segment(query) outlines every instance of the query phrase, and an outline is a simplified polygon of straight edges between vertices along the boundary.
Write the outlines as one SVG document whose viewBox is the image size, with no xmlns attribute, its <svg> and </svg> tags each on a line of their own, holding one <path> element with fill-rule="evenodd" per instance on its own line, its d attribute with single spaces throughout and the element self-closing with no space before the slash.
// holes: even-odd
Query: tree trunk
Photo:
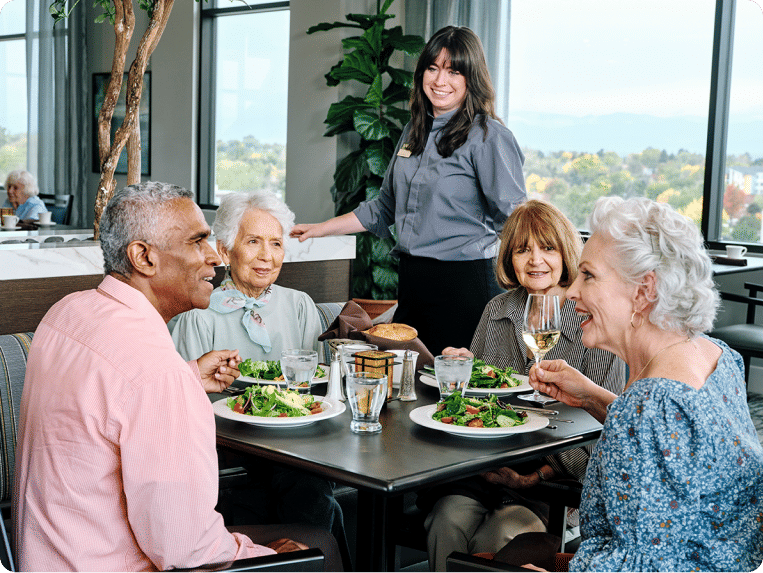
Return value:
<svg viewBox="0 0 763 573">
<path fill-rule="evenodd" d="M 124 121 L 115 134 L 114 141 L 108 146 L 113 106 L 108 116 L 108 123 L 104 125 L 103 107 L 99 116 L 99 152 L 101 159 L 101 177 L 95 207 L 95 239 L 99 239 L 99 222 L 104 208 L 114 193 L 115 187 L 114 173 L 120 155 L 128 140 L 133 140 L 128 150 L 128 185 L 140 183 L 140 134 L 134 135 L 139 129 L 139 109 L 143 86 L 143 77 L 150 57 L 157 45 L 165 28 L 175 0 L 155 0 L 151 18 L 138 46 L 136 56 L 129 70 L 126 94 L 126 107 Z M 116 71 L 117 50 L 120 46 L 119 41 L 120 32 L 115 24 L 117 36 L 117 45 L 109 88 L 115 83 L 115 73 L 119 76 L 117 96 L 121 87 L 121 79 L 124 72 L 125 55 L 121 56 L 121 69 Z M 117 9 L 117 23 L 121 12 L 132 17 L 130 36 L 134 27 L 134 15 L 132 9 L 132 0 L 114 0 L 114 4 Z M 102 132 L 105 128 L 106 136 L 106 158 L 102 153 Z M 129 42 L 129 37 L 125 49 Z"/>
</svg>

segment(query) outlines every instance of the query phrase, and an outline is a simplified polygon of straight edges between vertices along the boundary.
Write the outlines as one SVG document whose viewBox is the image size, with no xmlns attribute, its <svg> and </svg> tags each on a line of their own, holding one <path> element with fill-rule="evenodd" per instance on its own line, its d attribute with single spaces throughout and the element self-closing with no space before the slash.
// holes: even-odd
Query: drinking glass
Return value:
<svg viewBox="0 0 763 573">
<path fill-rule="evenodd" d="M 560 316 L 559 299 L 558 295 L 536 294 L 529 294 L 525 307 L 522 336 L 527 348 L 533 352 L 536 364 L 540 363 L 548 351 L 555 346 L 561 336 L 560 325 Z M 542 395 L 537 389 L 530 395 L 525 394 L 517 397 L 521 399 L 544 403 L 554 401 L 551 397 Z"/>
<path fill-rule="evenodd" d="M 287 390 L 308 392 L 318 364 L 318 352 L 313 350 L 292 349 L 282 351 L 280 360 L 282 373 L 287 383 Z"/>
<path fill-rule="evenodd" d="M 464 396 L 472 371 L 473 359 L 469 357 L 449 355 L 441 355 L 436 357 L 434 361 L 435 373 L 439 388 L 441 400 L 444 400 L 454 392 L 459 390 Z"/>
<path fill-rule="evenodd" d="M 362 343 L 357 343 L 353 344 L 344 344 L 339 346 L 339 351 L 341 356 L 342 366 L 342 371 L 346 377 L 350 373 L 355 372 L 355 360 L 354 355 L 359 352 L 370 350 L 378 350 L 378 346 L 372 344 Z"/>
<path fill-rule="evenodd" d="M 387 379 L 386 375 L 374 372 L 359 371 L 347 374 L 346 383 L 347 398 L 350 404 L 352 415 L 351 430 L 356 433 L 365 434 L 381 432 L 382 427 L 379 418 L 381 408 L 385 401 L 387 389 Z"/>
</svg>

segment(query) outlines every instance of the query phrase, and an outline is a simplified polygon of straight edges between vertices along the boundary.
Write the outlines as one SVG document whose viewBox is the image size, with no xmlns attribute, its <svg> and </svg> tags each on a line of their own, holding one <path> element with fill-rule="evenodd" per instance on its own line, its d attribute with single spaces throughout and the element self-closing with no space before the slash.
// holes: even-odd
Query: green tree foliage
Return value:
<svg viewBox="0 0 763 573">
<path fill-rule="evenodd" d="M 285 146 L 281 144 L 265 144 L 258 142 L 253 136 L 248 136 L 242 141 L 235 140 L 226 142 L 218 141 L 216 145 L 216 176 L 217 192 L 240 191 L 271 190 L 283 198 L 285 190 Z"/>
<path fill-rule="evenodd" d="M 25 133 L 13 135 L 8 133 L 6 128 L 0 127 L 0 185 L 3 185 L 8 174 L 15 169 L 25 169 L 27 162 L 27 137 Z M 5 197 L 0 197 L 0 202 L 4 201 Z"/>
<path fill-rule="evenodd" d="M 329 86 L 335 86 L 343 82 L 358 82 L 366 91 L 363 97 L 349 96 L 330 106 L 325 122 L 328 126 L 324 135 L 330 137 L 343 133 L 353 132 L 359 134 L 359 142 L 356 148 L 340 161 L 335 171 L 332 195 L 337 216 L 350 212 L 361 202 L 376 196 L 404 125 L 410 120 L 410 113 L 402 105 L 407 101 L 412 85 L 412 73 L 392 66 L 389 60 L 397 50 L 416 57 L 425 44 L 420 36 L 404 35 L 401 26 L 386 29 L 386 22 L 395 16 L 386 12 L 395 0 L 386 0 L 382 6 L 378 1 L 376 14 L 348 14 L 345 22 L 322 23 L 308 29 L 308 34 L 340 28 L 357 29 L 360 35 L 342 39 L 342 44 L 347 53 L 325 76 Z M 353 281 L 353 295 L 360 298 L 391 299 L 397 298 L 397 261 L 388 255 L 395 242 L 362 233 L 358 236 Z"/>
</svg>

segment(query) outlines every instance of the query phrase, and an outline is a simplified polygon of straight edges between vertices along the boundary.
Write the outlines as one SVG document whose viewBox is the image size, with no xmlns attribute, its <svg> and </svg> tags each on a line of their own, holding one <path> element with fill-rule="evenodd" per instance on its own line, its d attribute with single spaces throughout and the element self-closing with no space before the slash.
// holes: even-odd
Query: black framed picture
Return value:
<svg viewBox="0 0 763 573">
<path fill-rule="evenodd" d="M 141 175 L 150 176 L 151 140 L 150 128 L 151 124 L 151 71 L 146 71 L 144 75 L 144 81 L 139 110 L 139 119 L 141 138 Z M 105 98 L 105 93 L 111 73 L 94 73 L 93 78 L 93 168 L 93 172 L 100 172 L 97 136 L 98 127 L 97 122 L 99 112 Z M 126 111 L 126 90 L 128 74 L 125 72 L 117 103 L 113 115 L 111 129 L 111 140 L 112 142 L 117 130 L 124 120 Z M 125 146 L 119 158 L 115 174 L 127 174 L 127 146 Z"/>
</svg>

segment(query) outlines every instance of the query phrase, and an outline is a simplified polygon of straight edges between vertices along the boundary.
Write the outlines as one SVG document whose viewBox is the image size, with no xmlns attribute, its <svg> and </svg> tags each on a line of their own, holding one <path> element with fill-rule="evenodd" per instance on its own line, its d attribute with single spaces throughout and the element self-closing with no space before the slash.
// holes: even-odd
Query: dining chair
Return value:
<svg viewBox="0 0 763 573">
<path fill-rule="evenodd" d="M 2 537 L 3 550 L 0 554 L 0 561 L 9 571 L 16 571 L 13 555 L 11 539 L 9 534 L 11 501 L 14 478 L 15 453 L 20 405 L 29 348 L 33 337 L 32 333 L 0 335 L 0 512 L 0 533 Z"/>
<path fill-rule="evenodd" d="M 746 322 L 719 327 L 710 332 L 710 336 L 721 340 L 743 356 L 745 370 L 745 381 L 749 381 L 751 358 L 763 358 L 763 325 L 756 323 L 756 311 L 759 306 L 763 306 L 763 299 L 758 298 L 758 293 L 763 292 L 763 285 L 752 283 L 744 283 L 744 288 L 749 291 L 749 296 L 732 293 L 720 292 L 721 298 L 725 301 L 740 303 L 747 305 Z"/>
<path fill-rule="evenodd" d="M 198 568 L 188 569 L 171 569 L 175 572 L 200 571 L 225 572 L 264 571 L 288 571 L 301 572 L 324 571 L 325 561 L 324 557 L 320 550 L 316 548 L 310 549 L 238 560 L 220 564 L 205 565 Z"/>
<path fill-rule="evenodd" d="M 73 198 L 73 194 L 64 194 L 58 195 L 41 193 L 37 196 L 45 203 L 47 209 L 52 213 L 51 220 L 58 224 L 68 225 L 71 217 Z"/>
</svg>

